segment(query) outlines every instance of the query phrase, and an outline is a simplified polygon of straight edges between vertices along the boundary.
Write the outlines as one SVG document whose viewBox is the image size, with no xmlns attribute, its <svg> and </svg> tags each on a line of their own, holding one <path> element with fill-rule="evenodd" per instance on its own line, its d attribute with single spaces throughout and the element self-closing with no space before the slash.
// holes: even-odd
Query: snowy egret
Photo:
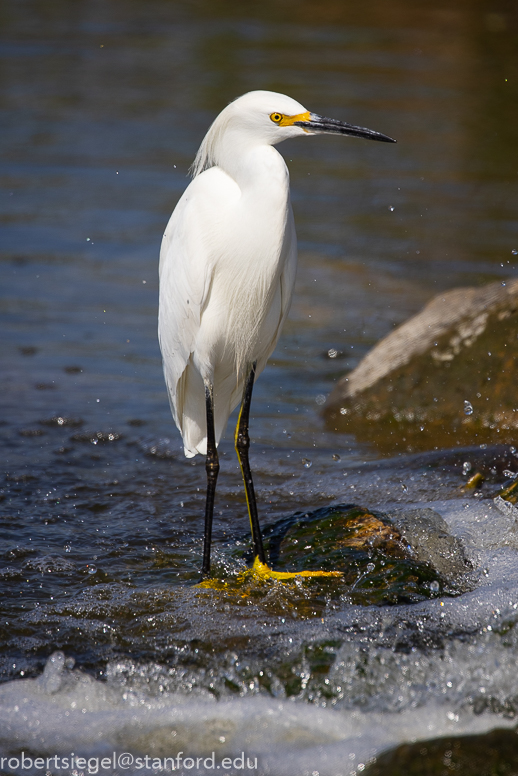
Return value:
<svg viewBox="0 0 518 776">
<path fill-rule="evenodd" d="M 165 378 L 173 416 L 183 438 L 185 456 L 206 455 L 207 486 L 203 562 L 203 574 L 209 574 L 214 499 L 219 467 L 217 447 L 232 410 L 242 401 L 234 441 L 244 481 L 256 565 L 264 570 L 265 558 L 248 455 L 250 443 L 248 429 L 253 384 L 276 345 L 291 302 L 297 262 L 296 236 L 290 199 L 289 176 L 283 157 L 272 147 L 287 138 L 324 133 L 347 135 L 388 142 L 396 142 L 384 134 L 308 112 L 301 104 L 288 96 L 268 91 L 252 91 L 236 99 L 217 116 L 203 140 L 193 164 L 193 179 L 178 203 L 165 230 L 160 255 L 159 335 Z"/>
</svg>

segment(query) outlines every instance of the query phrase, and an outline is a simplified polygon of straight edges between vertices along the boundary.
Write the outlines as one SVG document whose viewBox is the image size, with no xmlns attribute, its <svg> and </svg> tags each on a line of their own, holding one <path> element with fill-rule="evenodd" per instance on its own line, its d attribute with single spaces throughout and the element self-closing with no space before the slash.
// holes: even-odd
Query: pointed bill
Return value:
<svg viewBox="0 0 518 776">
<path fill-rule="evenodd" d="M 347 135 L 385 142 L 395 143 L 397 141 L 386 135 L 370 129 L 353 125 L 345 122 L 325 117 L 310 112 L 308 119 L 295 121 L 293 123 L 297 126 L 301 127 L 312 134 L 323 133 L 327 133 Z"/>
</svg>

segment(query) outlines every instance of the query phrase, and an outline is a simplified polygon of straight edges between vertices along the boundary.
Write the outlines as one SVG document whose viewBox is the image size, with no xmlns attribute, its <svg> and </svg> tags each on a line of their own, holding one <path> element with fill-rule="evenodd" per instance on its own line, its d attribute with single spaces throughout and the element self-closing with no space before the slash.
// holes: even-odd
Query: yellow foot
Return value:
<svg viewBox="0 0 518 776">
<path fill-rule="evenodd" d="M 238 584 L 251 579 L 255 578 L 259 581 L 265 581 L 270 579 L 283 580 L 288 580 L 300 577 L 342 577 L 343 573 L 339 571 L 312 571 L 306 570 L 298 572 L 281 572 L 272 570 L 256 556 L 252 568 L 240 573 L 236 580 Z M 201 582 L 196 587 L 217 589 L 219 590 L 228 589 L 228 583 L 217 579 L 209 579 Z"/>
<path fill-rule="evenodd" d="M 342 572 L 336 571 L 332 571 L 328 572 L 324 571 L 310 571 L 306 570 L 299 572 L 282 572 L 274 571 L 256 557 L 252 569 L 252 573 L 257 576 L 262 580 L 271 579 L 280 579 L 278 580 L 293 579 L 299 577 L 341 577 L 343 576 Z"/>
</svg>

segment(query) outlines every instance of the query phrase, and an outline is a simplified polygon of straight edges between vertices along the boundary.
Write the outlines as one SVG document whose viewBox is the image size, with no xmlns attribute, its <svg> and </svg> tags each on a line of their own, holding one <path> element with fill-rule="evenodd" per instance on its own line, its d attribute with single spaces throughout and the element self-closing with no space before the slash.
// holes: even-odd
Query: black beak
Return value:
<svg viewBox="0 0 518 776">
<path fill-rule="evenodd" d="M 307 130 L 311 133 L 327 133 L 347 135 L 385 142 L 395 143 L 397 141 L 386 135 L 366 128 L 352 125 L 348 123 L 310 113 L 310 121 L 295 121 L 294 125 L 299 126 Z"/>
</svg>

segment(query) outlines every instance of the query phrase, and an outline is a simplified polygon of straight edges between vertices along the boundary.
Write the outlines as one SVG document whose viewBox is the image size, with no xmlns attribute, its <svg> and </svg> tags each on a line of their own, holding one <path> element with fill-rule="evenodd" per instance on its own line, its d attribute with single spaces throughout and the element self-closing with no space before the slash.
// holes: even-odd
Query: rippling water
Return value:
<svg viewBox="0 0 518 776">
<path fill-rule="evenodd" d="M 478 3 L 433 5 L 369 2 L 348 9 L 332 1 L 260 4 L 153 2 L 8 2 L 2 10 L 0 115 L 2 124 L 1 262 L 0 313 L 2 323 L 0 523 L 2 527 L 0 662 L 4 684 L 1 749 L 52 753 L 57 745 L 93 753 L 122 743 L 161 752 L 172 746 L 201 751 L 211 728 L 219 750 L 260 752 L 263 772 L 339 774 L 390 743 L 455 730 L 488 730 L 516 714 L 512 660 L 516 570 L 514 524 L 484 499 L 460 496 L 463 460 L 483 461 L 495 491 L 514 455 L 499 449 L 378 462 L 374 451 L 347 436 L 325 432 L 320 409 L 336 378 L 355 365 L 375 342 L 441 290 L 515 276 L 518 246 L 517 15 Z M 236 600 L 192 587 L 199 578 L 205 477 L 202 460 L 186 461 L 169 412 L 156 337 L 157 259 L 163 227 L 188 181 L 188 168 L 211 120 L 230 99 L 255 87 L 284 91 L 316 112 L 370 127 L 398 138 L 396 147 L 341 138 L 307 138 L 280 146 L 290 168 L 301 259 L 295 298 L 280 344 L 255 389 L 252 456 L 264 526 L 299 509 L 314 510 L 333 502 L 356 502 L 375 509 L 435 502 L 454 533 L 466 539 L 478 575 L 477 591 L 446 600 L 447 624 L 438 600 L 381 609 L 352 605 L 344 590 L 334 598 L 308 588 L 268 591 L 265 598 Z M 231 575 L 242 569 L 249 528 L 230 433 L 224 442 L 215 521 L 215 565 Z M 138 717 L 140 740 L 127 720 L 137 706 L 148 709 L 149 724 Z M 178 714 L 176 742 L 159 731 Z M 284 725 L 273 761 L 269 744 L 274 727 Z M 302 740 L 311 750 L 303 764 L 295 750 Z M 90 710 L 75 721 L 72 703 Z M 488 629 L 496 616 L 499 632 Z"/>
</svg>

